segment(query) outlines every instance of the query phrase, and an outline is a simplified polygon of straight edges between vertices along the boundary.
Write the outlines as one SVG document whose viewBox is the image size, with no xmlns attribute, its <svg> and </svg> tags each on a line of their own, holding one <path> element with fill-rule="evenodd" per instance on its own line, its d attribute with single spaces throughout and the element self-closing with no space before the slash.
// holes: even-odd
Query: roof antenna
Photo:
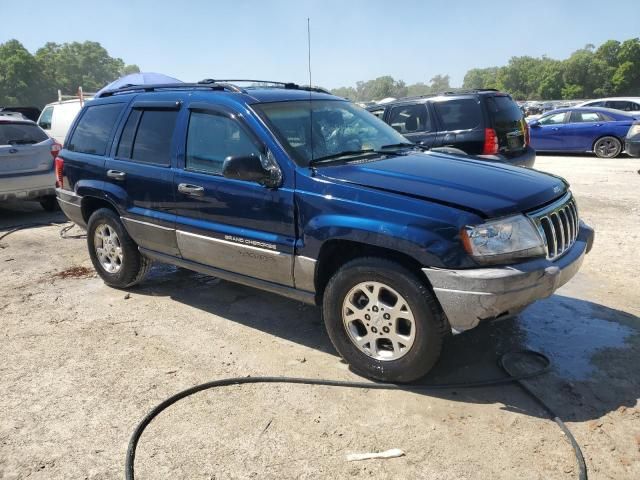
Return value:
<svg viewBox="0 0 640 480">
<path fill-rule="evenodd" d="M 311 62 L 311 47 L 310 24 L 310 19 L 308 16 L 307 21 L 307 30 L 308 52 L 308 63 L 309 85 L 309 106 L 310 128 L 310 136 L 311 158 L 312 162 L 314 158 L 314 150 L 313 146 L 314 142 L 313 137 L 313 123 L 312 100 L 312 85 Z"/>
</svg>

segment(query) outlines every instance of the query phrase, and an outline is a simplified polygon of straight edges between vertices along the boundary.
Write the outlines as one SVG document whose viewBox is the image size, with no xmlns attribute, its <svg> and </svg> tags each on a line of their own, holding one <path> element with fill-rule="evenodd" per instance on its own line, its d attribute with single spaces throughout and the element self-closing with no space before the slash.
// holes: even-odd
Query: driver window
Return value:
<svg viewBox="0 0 640 480">
<path fill-rule="evenodd" d="M 230 156 L 237 156 L 260 155 L 259 150 L 249 135 L 238 122 L 228 117 L 213 113 L 191 112 L 188 128 L 185 165 L 186 169 L 221 175 L 224 159 Z"/>
<path fill-rule="evenodd" d="M 538 123 L 542 125 L 553 125 L 560 124 L 564 123 L 564 120 L 566 115 L 563 111 L 563 113 L 560 113 L 554 114 L 541 118 Z"/>
</svg>

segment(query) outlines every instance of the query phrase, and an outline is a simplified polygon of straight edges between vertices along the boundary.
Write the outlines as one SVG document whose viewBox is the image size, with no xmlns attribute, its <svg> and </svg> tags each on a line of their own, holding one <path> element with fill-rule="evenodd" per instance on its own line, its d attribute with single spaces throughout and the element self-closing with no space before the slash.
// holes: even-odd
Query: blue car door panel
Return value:
<svg viewBox="0 0 640 480">
<path fill-rule="evenodd" d="M 257 183 L 226 178 L 221 175 L 224 159 L 230 156 L 262 155 L 264 148 L 236 114 L 222 107 L 195 105 L 185 112 L 182 143 L 184 147 L 173 183 L 174 192 L 176 196 L 175 207 L 178 249 L 184 259 L 292 287 L 292 273 L 295 244 L 294 199 L 292 188 L 269 189 Z"/>
<path fill-rule="evenodd" d="M 178 102 L 141 102 L 134 104 L 113 145 L 113 155 L 106 160 L 105 194 L 120 210 L 122 219 L 129 233 L 136 243 L 142 247 L 177 256 L 178 252 L 175 229 L 175 214 L 172 210 L 175 196 L 173 185 L 174 171 L 171 167 L 173 137 L 179 106 Z"/>
</svg>

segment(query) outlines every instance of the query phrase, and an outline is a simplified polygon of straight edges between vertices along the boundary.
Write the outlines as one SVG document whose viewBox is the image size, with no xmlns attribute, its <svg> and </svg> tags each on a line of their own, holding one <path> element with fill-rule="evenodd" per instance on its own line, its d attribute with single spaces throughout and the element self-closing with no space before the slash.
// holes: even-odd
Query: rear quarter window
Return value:
<svg viewBox="0 0 640 480">
<path fill-rule="evenodd" d="M 26 123 L 0 123 L 0 145 L 24 145 L 40 143 L 48 139 L 48 137 L 44 131 L 34 124 Z"/>
<path fill-rule="evenodd" d="M 447 131 L 464 130 L 473 129 L 479 127 L 483 122 L 482 112 L 479 101 L 473 97 L 466 99 L 456 99 L 434 102 L 434 107 L 441 122 L 443 130 Z"/>
<path fill-rule="evenodd" d="M 51 128 L 52 119 L 54 107 L 50 106 L 44 109 L 38 121 L 38 125 L 42 128 L 46 130 L 50 130 Z"/>
<path fill-rule="evenodd" d="M 105 155 L 107 144 L 116 121 L 125 105 L 124 103 L 114 103 L 87 107 L 72 135 L 68 142 L 67 149 L 73 151 L 83 153 L 99 155 Z"/>
</svg>

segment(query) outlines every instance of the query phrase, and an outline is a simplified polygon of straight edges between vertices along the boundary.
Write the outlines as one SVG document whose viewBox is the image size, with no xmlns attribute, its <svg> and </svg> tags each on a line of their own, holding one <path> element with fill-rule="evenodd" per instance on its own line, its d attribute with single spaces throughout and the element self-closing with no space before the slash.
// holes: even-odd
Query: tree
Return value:
<svg viewBox="0 0 640 480">
<path fill-rule="evenodd" d="M 23 105 L 40 105 L 42 101 L 42 96 L 39 89 L 42 85 L 39 65 L 33 57 L 18 40 L 10 40 L 0 46 L 0 106 Z"/>
</svg>

